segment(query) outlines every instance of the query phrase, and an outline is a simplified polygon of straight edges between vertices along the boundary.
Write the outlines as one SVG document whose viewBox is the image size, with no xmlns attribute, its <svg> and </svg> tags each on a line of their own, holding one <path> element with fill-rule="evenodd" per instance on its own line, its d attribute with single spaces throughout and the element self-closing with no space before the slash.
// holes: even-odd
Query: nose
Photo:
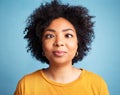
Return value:
<svg viewBox="0 0 120 95">
<path fill-rule="evenodd" d="M 63 46 L 65 46 L 61 43 L 54 43 L 54 46 L 58 47 Z"/>
<path fill-rule="evenodd" d="M 55 41 L 53 45 L 57 47 L 64 46 L 64 39 L 61 37 L 56 37 Z"/>
</svg>

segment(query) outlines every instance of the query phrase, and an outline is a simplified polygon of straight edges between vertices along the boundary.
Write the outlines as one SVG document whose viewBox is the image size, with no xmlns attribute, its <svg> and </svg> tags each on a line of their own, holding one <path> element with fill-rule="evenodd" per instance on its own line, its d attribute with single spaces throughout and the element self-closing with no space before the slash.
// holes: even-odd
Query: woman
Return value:
<svg viewBox="0 0 120 95">
<path fill-rule="evenodd" d="M 93 25 L 94 23 L 90 20 L 94 17 L 88 14 L 88 10 L 84 7 L 80 6 L 74 6 L 64 5 L 60 3 L 56 0 L 54 0 L 50 3 L 46 3 L 45 5 L 41 5 L 38 9 L 36 9 L 33 13 L 28 19 L 28 23 L 26 28 L 25 31 L 26 32 L 25 37 L 28 41 L 28 49 L 37 60 L 47 63 L 49 66 L 48 68 L 39 70 L 36 71 L 23 77 L 19 82 L 15 92 L 14 95 L 109 95 L 109 94 L 106 83 L 105 82 L 101 77 L 93 73 L 87 71 L 87 70 L 75 68 L 73 65 L 75 63 L 82 60 L 85 55 L 86 57 L 86 55 L 90 48 L 90 45 L 94 37 Z"/>
</svg>

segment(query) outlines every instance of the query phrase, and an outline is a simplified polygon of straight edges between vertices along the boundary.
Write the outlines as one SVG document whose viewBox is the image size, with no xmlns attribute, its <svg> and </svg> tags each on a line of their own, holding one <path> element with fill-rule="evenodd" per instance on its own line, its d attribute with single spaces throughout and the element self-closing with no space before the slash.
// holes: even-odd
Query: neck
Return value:
<svg viewBox="0 0 120 95">
<path fill-rule="evenodd" d="M 51 66 L 47 69 L 45 71 L 46 76 L 50 79 L 57 82 L 62 83 L 67 83 L 72 81 L 76 79 L 80 76 L 80 72 L 81 72 L 79 69 L 75 68 L 71 65 L 67 66 L 69 65 L 62 67 L 57 67 Z"/>
</svg>

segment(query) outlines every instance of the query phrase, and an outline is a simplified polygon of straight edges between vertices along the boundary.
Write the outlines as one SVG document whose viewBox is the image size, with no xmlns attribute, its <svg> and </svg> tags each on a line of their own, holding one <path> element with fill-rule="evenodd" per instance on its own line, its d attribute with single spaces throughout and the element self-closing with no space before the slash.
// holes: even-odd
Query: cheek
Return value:
<svg viewBox="0 0 120 95">
<path fill-rule="evenodd" d="M 78 45 L 77 41 L 70 41 L 69 46 L 70 49 L 74 51 L 77 51 Z"/>
<path fill-rule="evenodd" d="M 71 57 L 73 59 L 75 57 L 78 47 L 77 43 L 73 42 L 75 43 L 70 43 L 69 46 L 69 55 L 70 53 L 69 58 Z"/>
<path fill-rule="evenodd" d="M 43 51 L 45 52 L 49 50 L 50 47 L 48 43 L 46 44 L 45 42 L 42 47 L 43 47 Z"/>
<path fill-rule="evenodd" d="M 71 45 L 70 49 L 71 53 L 76 53 L 77 51 L 78 46 L 75 44 L 73 45 Z"/>
<path fill-rule="evenodd" d="M 51 51 L 52 47 L 52 46 L 51 42 L 46 42 L 46 40 L 42 46 L 44 53 L 46 54 Z"/>
<path fill-rule="evenodd" d="M 69 58 L 73 58 L 72 59 L 76 56 L 76 54 L 78 48 L 78 44 L 74 42 L 73 44 L 72 41 L 69 45 L 69 52 L 70 50 L 69 55 L 70 53 Z"/>
<path fill-rule="evenodd" d="M 50 54 L 49 50 L 50 52 L 50 46 L 47 46 L 49 45 L 44 43 L 42 47 L 43 47 L 44 56 L 48 59 L 49 59 Z"/>
</svg>

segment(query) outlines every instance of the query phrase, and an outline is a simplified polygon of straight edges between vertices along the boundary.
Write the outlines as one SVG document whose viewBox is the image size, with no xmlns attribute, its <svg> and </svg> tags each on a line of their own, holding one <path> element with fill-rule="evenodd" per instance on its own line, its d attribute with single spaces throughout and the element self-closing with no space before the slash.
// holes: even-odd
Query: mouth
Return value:
<svg viewBox="0 0 120 95">
<path fill-rule="evenodd" d="M 53 55 L 59 57 L 65 56 L 64 55 L 68 52 L 65 51 L 53 51 Z"/>
</svg>

